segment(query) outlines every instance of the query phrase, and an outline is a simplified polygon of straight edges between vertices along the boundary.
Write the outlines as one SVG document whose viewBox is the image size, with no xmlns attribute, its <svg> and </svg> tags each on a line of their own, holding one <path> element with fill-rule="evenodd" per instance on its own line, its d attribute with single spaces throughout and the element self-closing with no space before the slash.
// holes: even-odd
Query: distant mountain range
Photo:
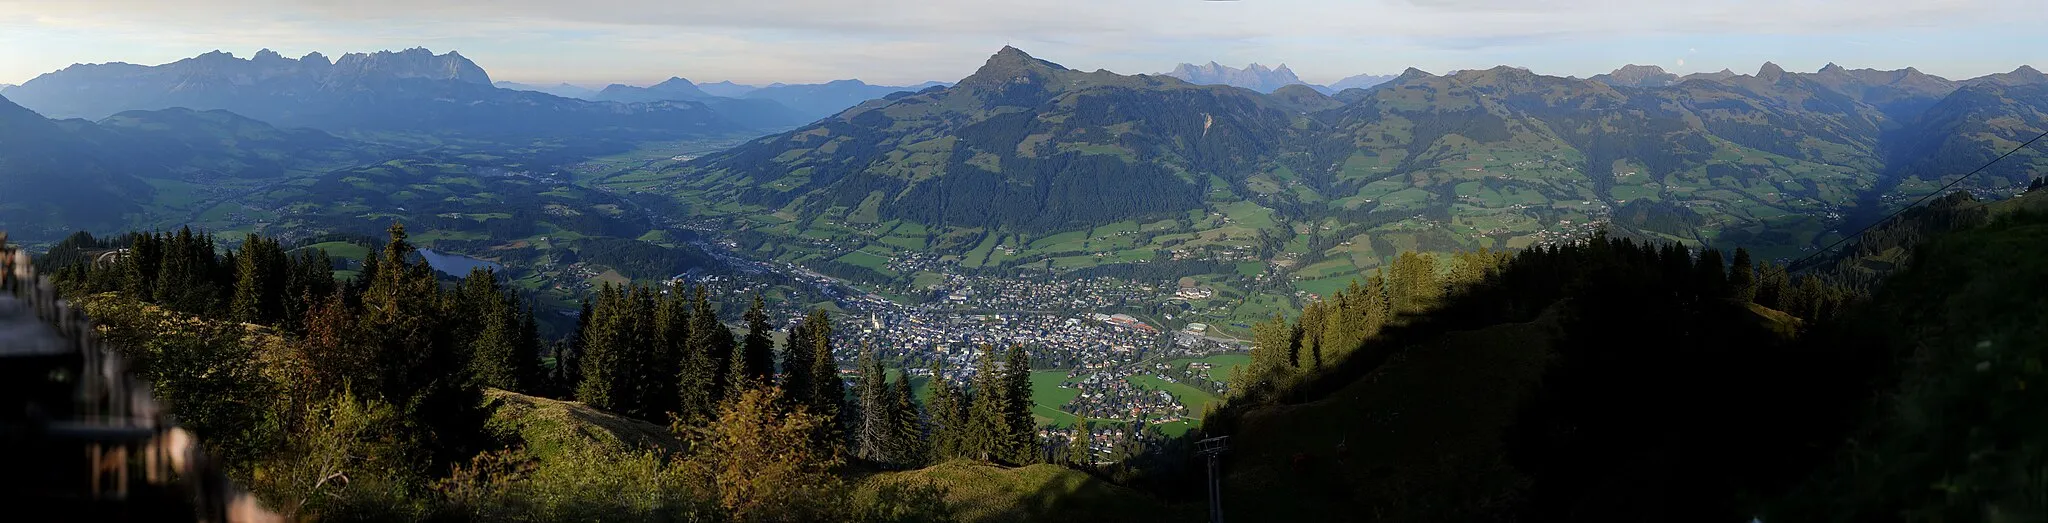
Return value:
<svg viewBox="0 0 2048 523">
<path fill-rule="evenodd" d="M 1008 231 L 1029 238 L 1120 224 L 1158 223 L 1159 238 L 1181 238 L 1139 249 L 1242 249 L 1218 238 L 1243 237 L 1260 223 L 1293 223 L 1261 233 L 1271 241 L 1307 241 L 1313 248 L 1304 263 L 1338 263 L 1364 269 L 1403 249 L 1443 250 L 1527 245 L 1574 223 L 1611 220 L 1622 234 L 1754 246 L 1762 254 L 1793 254 L 1828 235 L 1840 213 L 1869 208 L 1902 184 L 1936 181 L 1968 170 L 2048 126 L 2048 81 L 2031 68 L 1953 83 L 1913 71 L 1789 73 L 1770 63 L 1753 75 L 1701 76 L 1659 87 L 1617 87 L 1613 84 L 1669 83 L 1670 76 L 1652 68 L 1628 68 L 1596 81 L 1539 75 L 1506 66 L 1440 76 L 1413 69 L 1384 84 L 1325 96 L 1309 87 L 1276 86 L 1271 94 L 1188 82 L 1174 77 L 1075 71 L 1007 47 L 959 84 L 870 103 L 787 133 L 761 138 L 671 169 L 672 190 L 705 209 L 724 201 L 794 219 L 761 230 L 866 241 L 859 231 L 898 222 L 920 224 L 927 250 L 957 254 L 1012 241 L 991 237 Z M 2009 158 L 1968 186 L 2009 190 L 2048 168 L 2048 155 L 2030 151 Z M 1283 78 L 1278 68 L 1245 82 Z"/>
<path fill-rule="evenodd" d="M 1204 65 L 1180 64 L 1172 71 L 1164 74 L 1196 84 L 1228 85 L 1250 89 L 1263 93 L 1270 93 L 1286 85 L 1305 84 L 1283 63 L 1275 70 L 1256 63 L 1249 64 L 1244 70 L 1221 65 L 1213 61 Z"/>
<path fill-rule="evenodd" d="M 697 85 L 702 91 L 713 96 L 728 97 L 740 97 L 759 88 L 755 86 L 735 83 L 730 81 L 723 81 L 715 83 Z"/>
<path fill-rule="evenodd" d="M 721 115 L 702 103 L 672 102 L 621 105 L 577 100 L 538 93 L 494 88 L 486 71 L 457 53 L 439 54 L 417 48 L 399 52 L 355 53 L 331 62 L 317 52 L 295 60 L 265 50 L 246 60 L 219 51 L 154 67 L 119 63 L 74 66 L 38 77 L 6 93 L 13 102 L 51 117 L 98 119 L 125 111 L 169 109 L 224 110 L 282 127 L 305 127 L 380 139 L 401 135 L 523 141 L 542 137 L 580 141 L 607 139 L 658 139 L 740 132 L 753 127 Z"/>
<path fill-rule="evenodd" d="M 1224 66 L 1212 61 L 1205 65 L 1179 64 L 1173 71 L 1163 74 L 1197 84 L 1210 85 L 1227 85 L 1246 88 L 1265 93 L 1272 93 L 1287 85 L 1304 85 L 1316 91 L 1326 95 L 1353 88 L 1366 88 L 1392 80 L 1395 76 L 1362 74 L 1345 78 L 1329 86 L 1310 84 L 1301 80 L 1284 64 L 1276 68 L 1267 68 L 1257 63 L 1253 63 L 1242 69 Z"/>
<path fill-rule="evenodd" d="M 1342 79 L 1330 85 L 1327 91 L 1336 91 L 1340 92 L 1347 89 L 1360 89 L 1369 88 L 1393 80 L 1396 75 L 1381 75 L 1361 74 Z"/>
<path fill-rule="evenodd" d="M 498 81 L 493 84 L 495 87 L 512 90 L 538 92 L 566 98 L 589 99 L 593 98 L 598 92 L 597 90 L 566 83 L 562 83 L 552 86 L 538 86 L 506 81 Z"/>
<path fill-rule="evenodd" d="M 156 111 L 128 111 L 94 122 L 83 120 L 51 120 L 0 97 L 0 188 L 0 218 L 18 238 L 45 239 L 80 229 L 105 230 L 126 225 L 125 216 L 158 199 L 159 186 L 197 193 L 244 183 L 258 184 L 300 172 L 317 171 L 371 160 L 392 152 L 386 148 L 345 140 L 313 129 L 282 129 L 225 111 L 197 111 L 179 108 Z"/>
</svg>

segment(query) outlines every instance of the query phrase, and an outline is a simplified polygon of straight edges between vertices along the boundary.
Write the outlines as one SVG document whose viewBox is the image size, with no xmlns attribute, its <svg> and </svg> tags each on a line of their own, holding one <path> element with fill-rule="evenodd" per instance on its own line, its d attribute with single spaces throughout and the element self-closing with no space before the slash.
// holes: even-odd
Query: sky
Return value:
<svg viewBox="0 0 2048 523">
<path fill-rule="evenodd" d="M 1353 74 L 1396 74 L 1410 66 L 1436 73 L 1514 64 L 1547 75 L 1592 76 L 1626 64 L 1656 65 L 1679 74 L 1727 69 L 1752 74 L 1767 60 L 1794 71 L 1813 71 L 1830 62 L 1851 68 L 1912 68 L 1956 79 L 2012 70 L 2048 55 L 2039 0 L 945 0 L 0 0 L 0 83 L 19 83 L 75 63 L 123 62 L 155 65 L 219 49 L 245 58 L 266 47 L 293 58 L 316 50 L 334 58 L 345 53 L 425 47 L 437 52 L 460 51 L 498 79 L 530 83 L 649 84 L 677 75 L 699 82 L 808 83 L 847 78 L 897 85 L 965 77 L 1005 44 L 1071 68 L 1132 74 L 1170 71 L 1176 63 L 1287 64 L 1306 82 L 1329 83 Z"/>
</svg>

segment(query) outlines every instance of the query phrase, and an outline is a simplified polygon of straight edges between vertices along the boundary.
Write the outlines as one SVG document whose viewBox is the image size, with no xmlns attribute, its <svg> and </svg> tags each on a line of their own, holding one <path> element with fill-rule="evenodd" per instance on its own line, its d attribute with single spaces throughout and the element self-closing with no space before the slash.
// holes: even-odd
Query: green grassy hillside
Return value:
<svg viewBox="0 0 2048 523">
<path fill-rule="evenodd" d="M 1843 334 L 1845 340 L 1891 355 L 1897 370 L 1889 389 L 1833 464 L 1811 478 L 1801 493 L 1786 500 L 1778 511 L 1786 521 L 1867 521 L 1893 518 L 1916 521 L 2041 521 L 2048 516 L 2048 440 L 2048 391 L 2042 363 L 2048 360 L 2048 269 L 2048 214 L 2012 211 L 1982 227 L 1942 237 L 1918 250 L 1910 267 L 1889 280 Z M 2016 206 L 2037 204 L 2042 199 L 2037 195 Z"/>
<path fill-rule="evenodd" d="M 1309 403 L 1276 406 L 1249 412 L 1242 421 L 1242 428 L 1233 438 L 1224 495 L 1233 514 L 1257 514 L 1272 521 L 1350 521 L 1365 516 L 1405 521 L 1427 516 L 1480 516 L 1494 513 L 1518 496 L 1528 480 L 1505 463 L 1500 433 L 1515 420 L 1516 406 L 1541 377 L 1558 336 L 1555 316 L 1546 316 L 1536 321 L 1454 333 L 1404 352 L 1378 370 L 1327 397 Z M 1339 444 L 1348 449 L 1348 457 L 1338 455 Z"/>
<path fill-rule="evenodd" d="M 963 523 L 1025 522 L 1029 521 L 1104 522 L 1193 521 L 1204 517 L 1204 508 L 1165 505 L 1139 492 L 1106 482 L 1081 472 L 1054 465 L 1043 464 L 1012 468 L 971 462 L 953 461 L 913 471 L 880 473 L 864 479 L 860 496 L 871 497 L 882 485 L 930 483 L 945 489 L 947 502 L 952 505 Z"/>
</svg>

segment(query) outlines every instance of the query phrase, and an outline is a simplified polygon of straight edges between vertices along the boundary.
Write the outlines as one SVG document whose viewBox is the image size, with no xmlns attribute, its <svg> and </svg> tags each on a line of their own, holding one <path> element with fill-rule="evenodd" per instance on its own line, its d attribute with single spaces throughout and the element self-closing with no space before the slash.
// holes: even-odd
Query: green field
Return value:
<svg viewBox="0 0 2048 523">
<path fill-rule="evenodd" d="M 1220 382 L 1227 382 L 1237 368 L 1250 362 L 1249 354 L 1230 353 L 1213 355 L 1200 358 L 1185 358 L 1172 360 L 1168 363 L 1177 367 L 1183 367 L 1191 363 L 1200 362 L 1209 363 L 1215 365 L 1208 372 L 1208 379 Z"/>
<path fill-rule="evenodd" d="M 1048 424 L 1063 428 L 1072 426 L 1078 418 L 1074 415 L 1059 408 L 1080 394 L 1080 390 L 1063 386 L 1069 371 L 1063 370 L 1036 370 L 1031 373 L 1031 384 L 1034 403 L 1033 412 L 1040 424 Z"/>
<path fill-rule="evenodd" d="M 1218 400 L 1216 396 L 1210 393 L 1185 384 L 1166 381 L 1152 375 L 1134 375 L 1126 379 L 1134 385 L 1151 390 L 1163 390 L 1169 393 L 1186 408 L 1189 416 L 1194 417 L 1199 417 L 1205 412 L 1209 404 Z"/>
<path fill-rule="evenodd" d="M 330 258 L 362 260 L 368 256 L 368 248 L 360 245 L 344 242 L 325 242 L 307 246 L 302 249 L 324 250 Z"/>
</svg>

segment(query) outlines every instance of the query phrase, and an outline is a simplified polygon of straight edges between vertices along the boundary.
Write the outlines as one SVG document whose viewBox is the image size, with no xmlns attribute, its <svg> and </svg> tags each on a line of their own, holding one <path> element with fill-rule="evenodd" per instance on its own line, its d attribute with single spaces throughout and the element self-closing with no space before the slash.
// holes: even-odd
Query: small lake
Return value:
<svg viewBox="0 0 2048 523">
<path fill-rule="evenodd" d="M 436 252 L 430 249 L 421 248 L 417 251 L 431 267 L 438 271 L 457 277 L 465 277 L 473 270 L 477 268 L 488 268 L 502 273 L 506 267 L 497 263 L 458 254 Z"/>
</svg>

